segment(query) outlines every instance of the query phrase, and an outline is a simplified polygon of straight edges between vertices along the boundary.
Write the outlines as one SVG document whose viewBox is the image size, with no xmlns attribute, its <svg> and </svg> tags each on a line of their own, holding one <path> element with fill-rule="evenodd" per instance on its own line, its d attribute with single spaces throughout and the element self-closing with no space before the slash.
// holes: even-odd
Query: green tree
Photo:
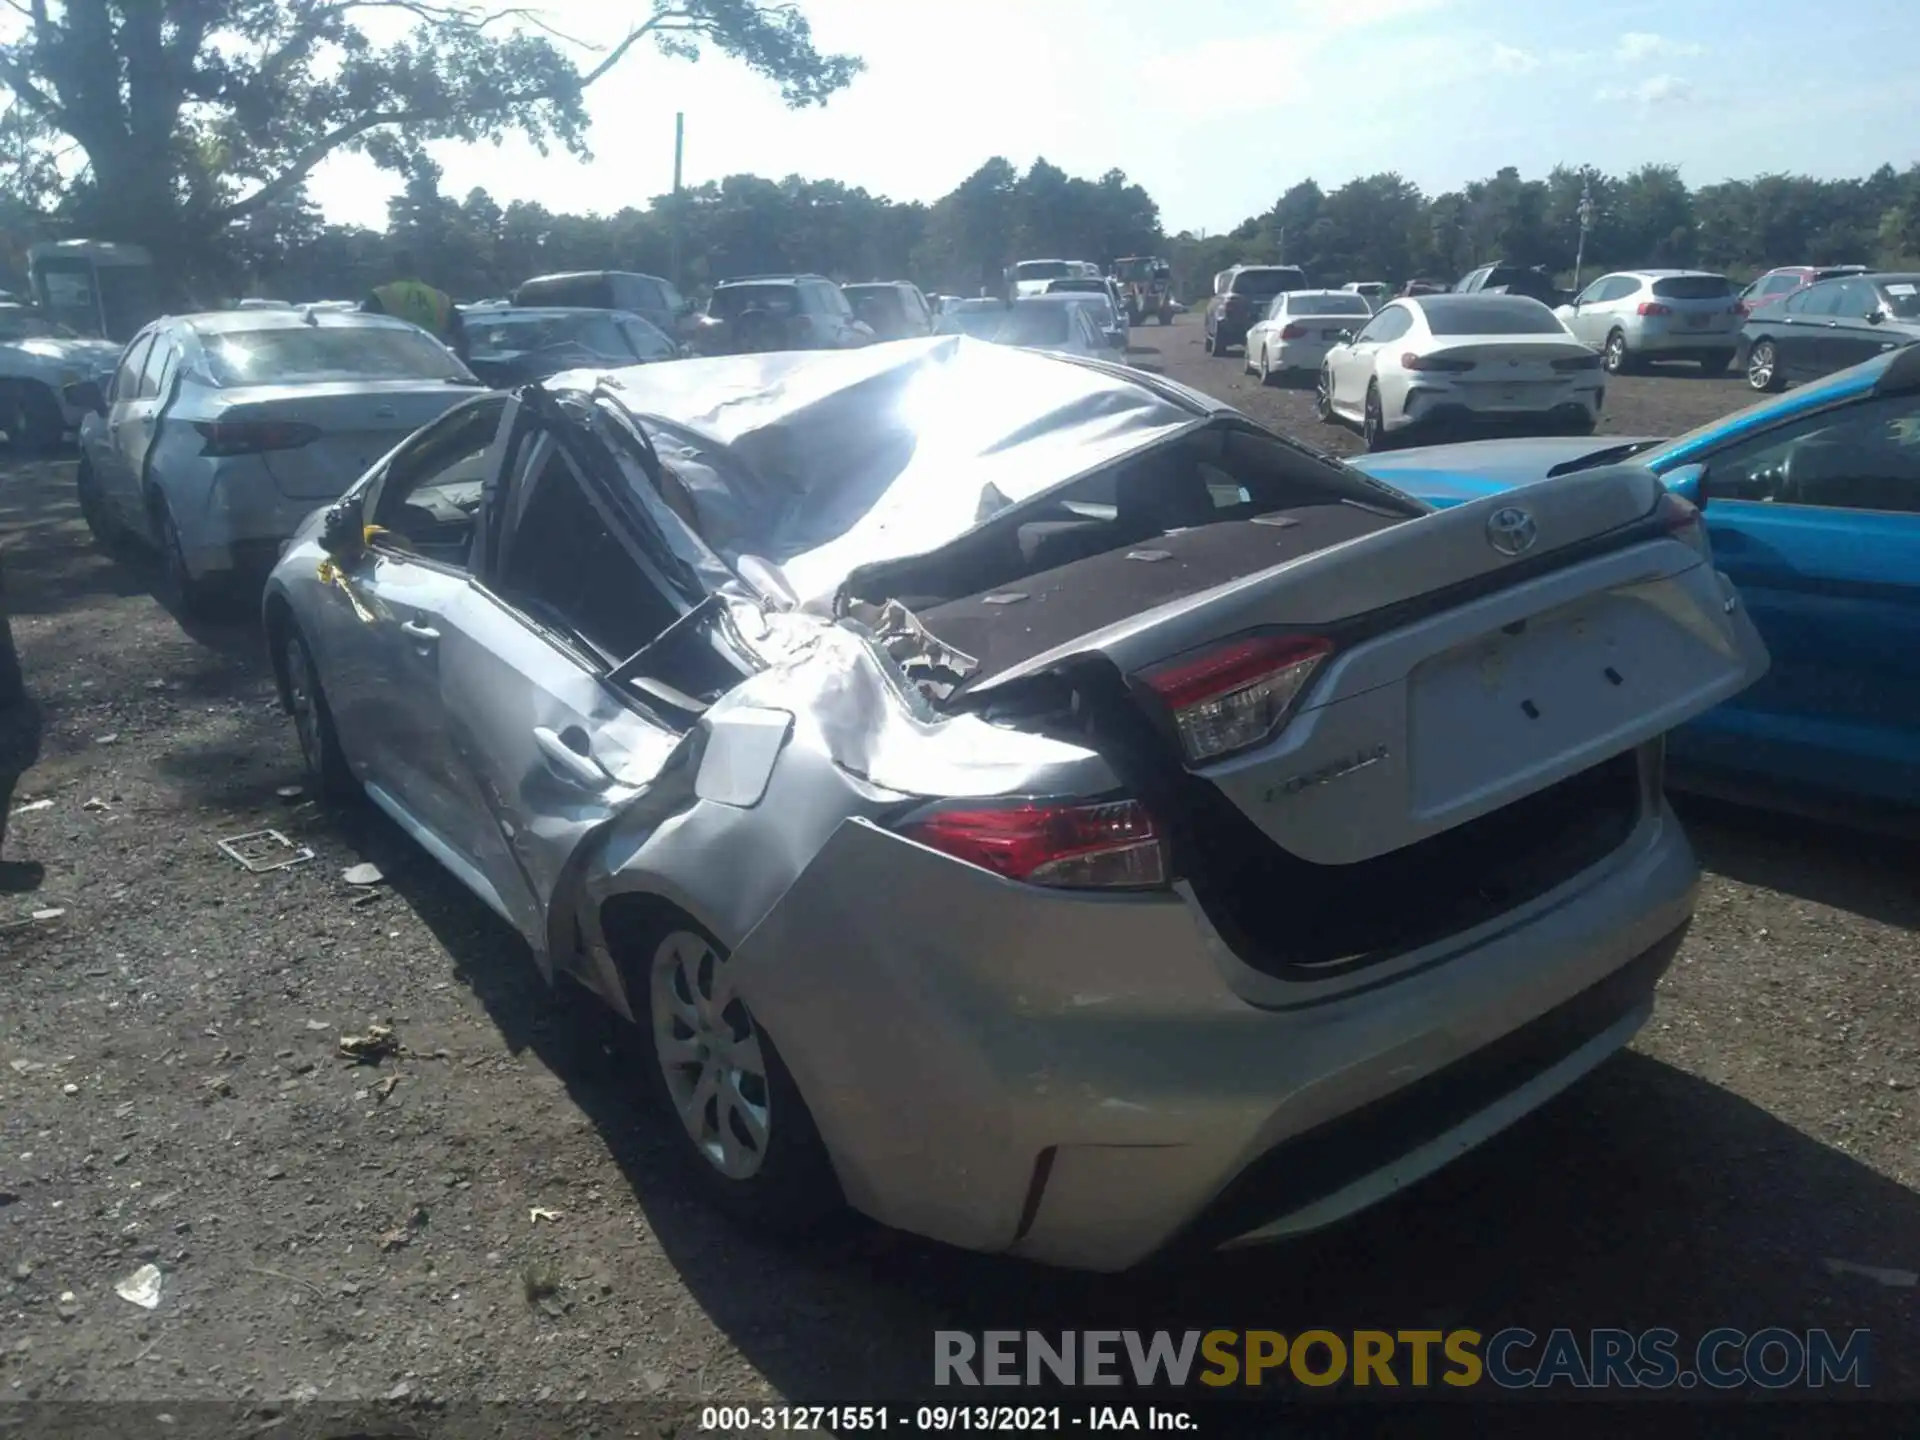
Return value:
<svg viewBox="0 0 1920 1440">
<path fill-rule="evenodd" d="M 619 43 L 581 64 L 572 44 L 541 28 L 533 12 L 507 6 L 412 0 L 18 0 L 18 37 L 0 45 L 0 92 L 44 130 L 47 146 L 69 139 L 85 157 L 87 174 L 66 199 L 75 220 L 105 237 L 142 240 L 182 267 L 202 259 L 215 234 L 297 193 L 318 164 L 340 151 L 362 151 L 387 168 L 407 169 L 430 140 L 495 140 L 511 132 L 586 155 L 585 92 L 643 40 L 690 59 L 711 47 L 773 80 L 793 107 L 822 103 L 861 71 L 858 58 L 821 52 L 796 5 L 748 0 L 655 0 Z M 411 34 L 378 46 L 360 23 L 376 10 L 412 17 Z"/>
</svg>

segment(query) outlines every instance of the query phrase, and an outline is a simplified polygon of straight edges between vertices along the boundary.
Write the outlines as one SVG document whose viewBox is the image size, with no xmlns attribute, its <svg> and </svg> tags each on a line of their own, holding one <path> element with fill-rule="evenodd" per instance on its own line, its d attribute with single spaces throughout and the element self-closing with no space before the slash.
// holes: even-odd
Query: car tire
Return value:
<svg viewBox="0 0 1920 1440">
<path fill-rule="evenodd" d="M 101 550 L 110 554 L 118 553 L 125 548 L 126 533 L 114 518 L 99 485 L 97 477 L 89 459 L 83 454 L 77 465 L 75 480 L 76 499 L 83 519 L 96 544 Z"/>
<path fill-rule="evenodd" d="M 1162 309 L 1157 314 L 1157 321 L 1161 326 L 1166 326 L 1172 324 L 1172 311 L 1168 309 Z"/>
<path fill-rule="evenodd" d="M 1636 367 L 1636 362 L 1629 349 L 1623 332 L 1617 329 L 1610 332 L 1605 341 L 1602 352 L 1603 367 L 1608 374 L 1621 375 L 1631 374 Z"/>
<path fill-rule="evenodd" d="M 1395 439 L 1385 426 L 1383 406 L 1376 381 L 1370 383 L 1364 406 L 1362 434 L 1366 450 L 1371 453 L 1391 449 Z"/>
<path fill-rule="evenodd" d="M 61 446 L 65 433 L 65 420 L 58 401 L 48 386 L 32 381 L 15 381 L 0 387 L 0 427 L 6 430 L 11 448 L 17 454 L 43 456 L 56 452 Z"/>
<path fill-rule="evenodd" d="M 354 800 L 361 792 L 340 744 L 329 705 L 312 654 L 300 629 L 289 617 L 275 636 L 288 710 L 295 723 L 296 737 L 309 781 L 323 798 L 338 802 Z"/>
<path fill-rule="evenodd" d="M 1784 388 L 1785 383 L 1775 343 L 1769 339 L 1761 339 L 1754 342 L 1749 350 L 1746 367 L 1746 382 L 1752 390 L 1762 393 L 1776 392 Z"/>
<path fill-rule="evenodd" d="M 182 540 L 165 498 L 155 494 L 150 499 L 151 529 L 159 566 L 158 595 L 164 605 L 182 618 L 197 619 L 211 618 L 217 593 L 216 587 L 208 581 L 194 577 L 187 565 Z"/>
<path fill-rule="evenodd" d="M 640 1022 L 650 1091 L 682 1142 L 673 1147 L 718 1208 L 744 1226 L 786 1238 L 808 1233 L 844 1210 L 845 1199 L 813 1118 L 777 1049 L 740 996 L 732 995 L 717 1015 L 707 1005 L 731 953 L 701 926 L 676 912 L 641 958 L 640 974 L 626 974 L 631 1008 Z M 731 1064 L 715 1064 L 715 1043 L 727 1045 Z"/>
<path fill-rule="evenodd" d="M 1700 357 L 1697 361 L 1698 368 L 1701 375 L 1709 377 L 1723 375 L 1729 367 L 1734 357 L 1734 351 L 1717 351 Z"/>
<path fill-rule="evenodd" d="M 1203 345 L 1205 354 L 1212 356 L 1219 354 L 1215 335 L 1211 330 L 1203 332 Z"/>
<path fill-rule="evenodd" d="M 1330 371 L 1324 367 L 1317 374 L 1314 401 L 1314 414 L 1321 424 L 1335 424 L 1338 418 L 1332 406 L 1332 384 Z"/>
<path fill-rule="evenodd" d="M 1270 350 L 1266 345 L 1262 343 L 1256 371 L 1260 385 L 1264 387 L 1270 387 L 1275 384 L 1276 378 L 1271 368 Z"/>
</svg>

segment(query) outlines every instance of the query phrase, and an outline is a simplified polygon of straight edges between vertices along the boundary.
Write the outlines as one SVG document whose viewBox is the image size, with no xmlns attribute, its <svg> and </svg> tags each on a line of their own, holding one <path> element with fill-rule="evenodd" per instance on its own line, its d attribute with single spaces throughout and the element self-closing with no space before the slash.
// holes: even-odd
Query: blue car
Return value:
<svg viewBox="0 0 1920 1440">
<path fill-rule="evenodd" d="M 1920 349 L 1906 347 L 1670 439 L 1621 437 L 1491 440 L 1361 456 L 1349 464 L 1441 507 L 1568 472 L 1627 460 L 1650 467 L 1674 492 L 1701 504 L 1717 565 L 1736 585 L 1772 655 L 1772 668 L 1757 684 L 1669 737 L 1675 784 L 1786 804 L 1866 801 L 1920 808 Z"/>
</svg>

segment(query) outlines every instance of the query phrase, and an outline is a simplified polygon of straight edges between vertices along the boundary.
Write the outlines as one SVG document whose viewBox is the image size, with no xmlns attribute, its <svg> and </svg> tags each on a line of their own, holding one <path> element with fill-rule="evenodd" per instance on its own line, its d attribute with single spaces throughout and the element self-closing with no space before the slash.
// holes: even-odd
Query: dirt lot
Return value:
<svg viewBox="0 0 1920 1440">
<path fill-rule="evenodd" d="M 966 1255 L 858 1226 L 809 1248 L 776 1250 L 738 1233 L 694 1202 L 664 1157 L 668 1133 L 631 1104 L 639 1055 L 587 1002 L 545 993 L 521 943 L 380 818 L 332 820 L 282 788 L 298 783 L 296 753 L 247 626 L 189 634 L 149 598 L 141 572 L 90 547 L 63 463 L 13 465 L 0 474 L 0 522 L 28 675 L 49 708 L 48 753 L 24 785 L 10 851 L 46 866 L 37 892 L 0 897 L 0 924 L 59 909 L 0 936 L 0 1397 L 647 1399 L 684 1417 L 719 1399 L 833 1403 L 925 1393 L 935 1327 L 1332 1327 L 1670 1326 L 1689 1342 L 1713 1326 L 1873 1329 L 1880 1391 L 1920 1395 L 1920 1324 L 1911 1277 L 1831 1273 L 1825 1261 L 1920 1270 L 1920 912 L 1912 850 L 1721 808 L 1688 812 L 1709 873 L 1695 927 L 1640 1044 L 1543 1113 L 1390 1206 L 1309 1242 L 1141 1278 L 1087 1279 Z M 1354 447 L 1311 421 L 1306 394 L 1264 390 L 1200 352 L 1196 325 L 1135 332 L 1140 359 L 1315 442 Z M 1658 433 L 1690 426 L 1745 399 L 1738 383 L 1663 376 L 1620 381 L 1609 394 L 1608 429 Z M 256 877 L 221 856 L 218 839 L 273 825 L 316 852 L 307 865 Z M 336 1037 L 390 1023 L 405 1051 L 375 1068 L 342 1062 Z M 117 1297 L 114 1284 L 150 1261 L 165 1277 L 155 1310 Z M 345 884 L 343 871 L 364 859 L 387 876 L 371 891 Z"/>
</svg>

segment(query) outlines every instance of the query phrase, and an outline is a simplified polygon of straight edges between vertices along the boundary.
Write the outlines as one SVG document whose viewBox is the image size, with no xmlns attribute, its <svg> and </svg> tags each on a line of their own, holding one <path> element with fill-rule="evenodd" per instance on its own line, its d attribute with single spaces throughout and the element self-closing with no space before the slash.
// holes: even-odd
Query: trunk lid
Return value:
<svg viewBox="0 0 1920 1440">
<path fill-rule="evenodd" d="M 435 381 L 364 382 L 264 387 L 223 391 L 224 406 L 212 422 L 220 426 L 305 426 L 317 433 L 298 444 L 275 443 L 262 454 L 275 488 L 288 499 L 320 501 L 335 498 L 400 441 L 474 393 L 474 386 Z"/>
<path fill-rule="evenodd" d="M 1233 638 L 1276 631 L 1326 638 L 1332 646 L 1277 734 L 1247 750 L 1185 768 L 1215 786 L 1266 838 L 1302 860 L 1323 865 L 1350 864 L 1394 851 L 1489 812 L 1649 741 L 1738 692 L 1766 670 L 1766 653 L 1743 610 L 1694 545 L 1663 532 L 1650 520 L 1662 493 L 1656 477 L 1637 467 L 1619 466 L 1544 481 L 1515 496 L 1491 495 L 1373 531 L 1237 581 L 1159 606 L 1002 671 L 969 691 L 970 704 L 1010 683 L 1096 651 L 1112 661 L 1178 754 L 1171 714 L 1140 678 L 1153 667 L 1206 654 Z M 1516 559 L 1492 542 L 1534 535 Z"/>
</svg>

